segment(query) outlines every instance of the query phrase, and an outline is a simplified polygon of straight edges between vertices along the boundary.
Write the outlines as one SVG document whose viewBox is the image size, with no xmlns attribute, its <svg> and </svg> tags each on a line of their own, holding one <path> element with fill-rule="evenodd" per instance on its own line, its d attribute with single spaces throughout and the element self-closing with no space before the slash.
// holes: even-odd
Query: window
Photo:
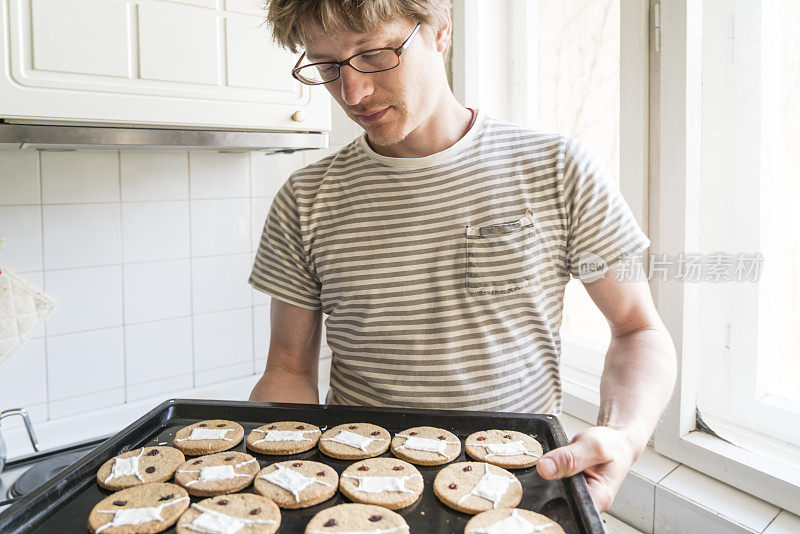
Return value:
<svg viewBox="0 0 800 534">
<path fill-rule="evenodd" d="M 453 82 L 456 96 L 463 102 L 512 121 L 576 135 L 607 162 L 631 208 L 652 241 L 649 259 L 650 282 L 657 307 L 675 342 L 680 364 L 678 387 L 655 432 L 656 451 L 798 515 L 797 495 L 800 488 L 800 224 L 792 211 L 800 190 L 796 169 L 800 168 L 800 94 L 800 4 L 794 0 L 705 0 L 647 1 L 455 0 L 454 13 Z M 595 390 L 608 340 L 608 328 L 577 282 L 568 286 L 564 325 L 565 411 L 592 423 L 598 398 Z M 604 81 L 585 102 L 594 115 L 575 115 L 591 79 Z M 701 280 L 688 280 L 691 255 L 699 256 Z M 592 78 L 584 61 L 594 56 L 604 75 Z M 697 415 L 714 433 L 698 430 Z M 668 260 L 662 277 L 655 260 Z M 573 391 L 586 395 L 569 406 Z M 601 130 L 603 136 L 596 145 L 591 138 Z"/>
<path fill-rule="evenodd" d="M 721 2 L 661 2 L 662 35 L 659 68 L 652 76 L 659 98 L 653 102 L 658 124 L 651 132 L 660 152 L 652 180 L 654 222 L 650 225 L 653 253 L 673 258 L 680 253 L 700 257 L 700 280 L 653 280 L 658 309 L 677 345 L 680 368 L 677 390 L 655 434 L 655 448 L 659 452 L 794 513 L 800 513 L 795 497 L 800 489 L 798 370 L 800 355 L 798 339 L 798 228 L 790 203 L 798 191 L 793 150 L 798 141 L 797 73 L 800 62 L 796 25 L 800 20 L 800 8 L 794 0 Z M 697 414 L 717 436 L 696 429 Z M 747 265 L 739 268 L 741 256 Z"/>
<path fill-rule="evenodd" d="M 730 3 L 705 0 L 702 11 L 701 184 L 700 246 L 705 272 L 699 288 L 699 326 L 704 333 L 697 347 L 699 380 L 703 385 L 697 392 L 697 408 L 702 419 L 718 435 L 738 445 L 800 468 L 800 250 L 800 220 L 793 216 L 793 206 L 800 190 L 796 169 L 800 161 L 795 148 L 800 145 L 800 97 L 796 93 L 800 76 L 800 38 L 795 30 L 800 20 L 800 4 L 793 0 Z"/>
</svg>

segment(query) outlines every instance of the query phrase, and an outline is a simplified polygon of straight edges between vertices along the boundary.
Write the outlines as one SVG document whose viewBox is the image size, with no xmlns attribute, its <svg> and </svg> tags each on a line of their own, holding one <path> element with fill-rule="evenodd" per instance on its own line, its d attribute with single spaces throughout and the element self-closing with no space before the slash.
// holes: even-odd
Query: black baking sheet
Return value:
<svg viewBox="0 0 800 534">
<path fill-rule="evenodd" d="M 468 435 L 476 431 L 495 428 L 518 431 L 533 435 L 547 451 L 567 443 L 566 437 L 557 419 L 550 415 L 355 407 L 173 399 L 165 402 L 99 446 L 28 496 L 24 497 L 0 514 L 0 533 L 86 533 L 89 511 L 110 492 L 97 486 L 95 475 L 102 463 L 120 453 L 146 445 L 171 444 L 175 434 L 180 428 L 204 419 L 226 419 L 238 422 L 245 428 L 245 437 L 252 429 L 267 423 L 284 420 L 304 421 L 323 428 L 351 422 L 370 422 L 384 427 L 392 434 L 414 426 L 432 426 L 448 429 L 462 440 L 462 453 L 456 461 L 469 461 L 463 451 L 463 442 Z M 519 507 L 541 513 L 558 522 L 568 534 L 599 534 L 604 532 L 603 524 L 591 500 L 583 475 L 547 482 L 533 468 L 512 470 L 523 485 L 523 498 Z M 397 512 L 404 516 L 412 532 L 430 534 L 461 533 L 471 516 L 453 510 L 440 503 L 433 493 L 433 480 L 441 466 L 416 466 L 424 477 L 425 488 L 421 497 L 416 503 Z M 349 501 L 338 492 L 332 499 L 312 507 L 299 510 L 281 510 L 282 518 L 279 533 L 303 533 L 307 523 L 317 512 L 331 506 Z M 326 457 L 316 448 L 306 452 L 288 456 L 267 456 L 247 450 L 243 441 L 234 449 L 256 456 L 262 468 L 274 462 L 295 458 L 318 461 L 330 465 L 340 474 L 352 462 Z M 253 492 L 251 485 L 242 492 Z M 192 497 L 194 503 L 203 498 Z M 392 456 L 388 450 L 383 456 Z"/>
</svg>

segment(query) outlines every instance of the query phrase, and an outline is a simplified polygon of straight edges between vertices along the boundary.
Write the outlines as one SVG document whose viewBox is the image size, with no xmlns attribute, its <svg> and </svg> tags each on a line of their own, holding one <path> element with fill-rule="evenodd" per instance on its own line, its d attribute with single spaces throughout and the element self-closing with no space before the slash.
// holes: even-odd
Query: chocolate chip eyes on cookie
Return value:
<svg viewBox="0 0 800 534">
<path fill-rule="evenodd" d="M 465 441 L 465 451 L 467 455 L 478 461 L 483 461 L 501 467 L 513 469 L 526 468 L 535 465 L 543 453 L 542 445 L 530 435 L 515 431 L 492 429 L 494 430 L 481 431 L 471 434 Z"/>
<path fill-rule="evenodd" d="M 423 477 L 413 465 L 402 460 L 391 458 L 370 458 L 352 464 L 345 469 L 340 478 L 339 489 L 350 500 L 358 503 L 379 505 L 393 510 L 409 506 L 418 500 L 424 488 Z"/>
<path fill-rule="evenodd" d="M 439 465 L 451 462 L 461 454 L 461 443 L 456 435 L 446 430 L 434 427 L 415 427 L 396 433 L 391 442 L 391 450 L 394 455 L 413 464 L 420 465 Z"/>
<path fill-rule="evenodd" d="M 368 423 L 346 423 L 332 428 L 326 431 L 319 440 L 319 448 L 322 453 L 334 458 L 348 460 L 358 460 L 377 456 L 388 450 L 391 437 L 388 431 L 379 426 Z"/>
<path fill-rule="evenodd" d="M 290 460 L 273 464 L 262 469 L 257 476 L 254 483 L 255 492 L 269 498 L 282 508 L 293 509 L 306 508 L 327 500 L 335 495 L 339 484 L 339 477 L 336 471 L 331 467 L 322 463 L 305 460 L 300 461 Z"/>
<path fill-rule="evenodd" d="M 175 530 L 179 534 L 195 534 L 199 532 L 246 532 L 250 534 L 274 534 L 281 525 L 281 515 L 278 506 L 270 500 L 262 496 L 247 493 L 227 494 L 203 500 L 192 505 L 180 518 Z M 235 531 L 229 525 L 240 526 Z"/>
<path fill-rule="evenodd" d="M 247 448 L 258 453 L 272 455 L 284 455 L 300 453 L 311 449 L 317 445 L 321 435 L 321 431 L 317 426 L 306 423 L 293 421 L 285 421 L 266 424 L 254 429 L 248 436 L 246 442 Z"/>
<path fill-rule="evenodd" d="M 514 475 L 504 469 L 482 462 L 461 462 L 447 465 L 435 477 L 433 487 L 434 493 L 442 503 L 458 511 L 471 514 L 498 508 L 508 508 L 517 506 L 521 501 L 523 492 L 522 485 Z"/>
<path fill-rule="evenodd" d="M 248 454 L 236 451 L 228 451 L 209 455 L 187 461 L 177 469 L 175 476 L 175 482 L 185 488 L 190 495 L 201 496 L 212 496 L 240 491 L 251 484 L 260 467 L 256 459 Z"/>
<path fill-rule="evenodd" d="M 159 446 L 152 446 L 135 449 L 119 455 L 105 462 L 97 472 L 97 482 L 103 488 L 115 491 L 151 482 L 165 482 L 171 479 L 176 470 L 185 460 L 183 453 L 173 447 Z"/>
<path fill-rule="evenodd" d="M 173 441 L 174 446 L 186 454 L 191 455 L 201 455 L 228 450 L 239 444 L 244 436 L 244 430 L 242 426 L 235 422 L 224 420 L 206 420 L 184 427 L 177 432 Z"/>
<path fill-rule="evenodd" d="M 88 522 L 89 531 L 93 534 L 100 532 L 156 533 L 165 530 L 174 524 L 191 503 L 189 497 L 184 489 L 174 484 L 166 483 L 147 483 L 116 492 L 102 500 L 92 509 Z"/>
<path fill-rule="evenodd" d="M 318 534 L 326 532 L 360 532 L 402 534 L 406 534 L 410 531 L 408 525 L 403 517 L 397 513 L 379 506 L 362 504 L 346 503 L 322 510 L 311 519 L 305 529 L 305 534 Z"/>
</svg>

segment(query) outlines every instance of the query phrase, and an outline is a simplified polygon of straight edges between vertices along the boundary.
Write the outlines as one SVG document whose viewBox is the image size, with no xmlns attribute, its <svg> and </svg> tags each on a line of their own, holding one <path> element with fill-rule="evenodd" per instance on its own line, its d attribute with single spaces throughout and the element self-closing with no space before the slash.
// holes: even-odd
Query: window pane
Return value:
<svg viewBox="0 0 800 534">
<path fill-rule="evenodd" d="M 800 81 L 800 39 L 795 31 L 800 20 L 800 3 L 793 0 L 723 2 L 707 0 L 703 4 L 702 106 L 701 251 L 707 268 L 700 289 L 700 344 L 696 349 L 698 368 L 697 406 L 705 422 L 722 437 L 751 450 L 800 466 L 800 260 L 800 222 L 792 208 L 800 190 L 797 179 L 800 107 L 796 90 Z M 754 276 L 742 280 L 737 274 L 740 255 L 751 256 L 764 257 Z"/>
</svg>

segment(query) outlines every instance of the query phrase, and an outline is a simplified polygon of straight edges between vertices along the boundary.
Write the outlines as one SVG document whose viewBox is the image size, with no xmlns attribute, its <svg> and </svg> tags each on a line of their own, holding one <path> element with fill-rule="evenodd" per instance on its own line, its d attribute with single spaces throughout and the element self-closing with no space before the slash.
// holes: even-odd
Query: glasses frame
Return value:
<svg viewBox="0 0 800 534">
<path fill-rule="evenodd" d="M 341 61 L 327 61 L 312 63 L 307 65 L 299 66 L 305 57 L 306 51 L 303 52 L 291 73 L 293 78 L 306 85 L 323 85 L 335 81 L 340 78 L 342 66 L 349 66 L 358 72 L 365 73 L 374 73 L 387 71 L 395 68 L 400 65 L 400 58 L 403 52 L 410 46 L 411 42 L 421 27 L 421 22 L 418 22 L 412 32 L 400 46 L 396 47 L 385 47 L 366 50 L 353 55 Z M 397 55 L 398 61 L 397 65 L 388 68 L 375 71 L 362 71 L 350 63 L 352 59 L 363 54 L 372 53 L 387 50 L 393 51 Z M 319 65 L 335 65 L 337 68 L 337 76 L 331 80 L 314 83 L 305 81 L 298 76 L 298 70 Z"/>
</svg>

